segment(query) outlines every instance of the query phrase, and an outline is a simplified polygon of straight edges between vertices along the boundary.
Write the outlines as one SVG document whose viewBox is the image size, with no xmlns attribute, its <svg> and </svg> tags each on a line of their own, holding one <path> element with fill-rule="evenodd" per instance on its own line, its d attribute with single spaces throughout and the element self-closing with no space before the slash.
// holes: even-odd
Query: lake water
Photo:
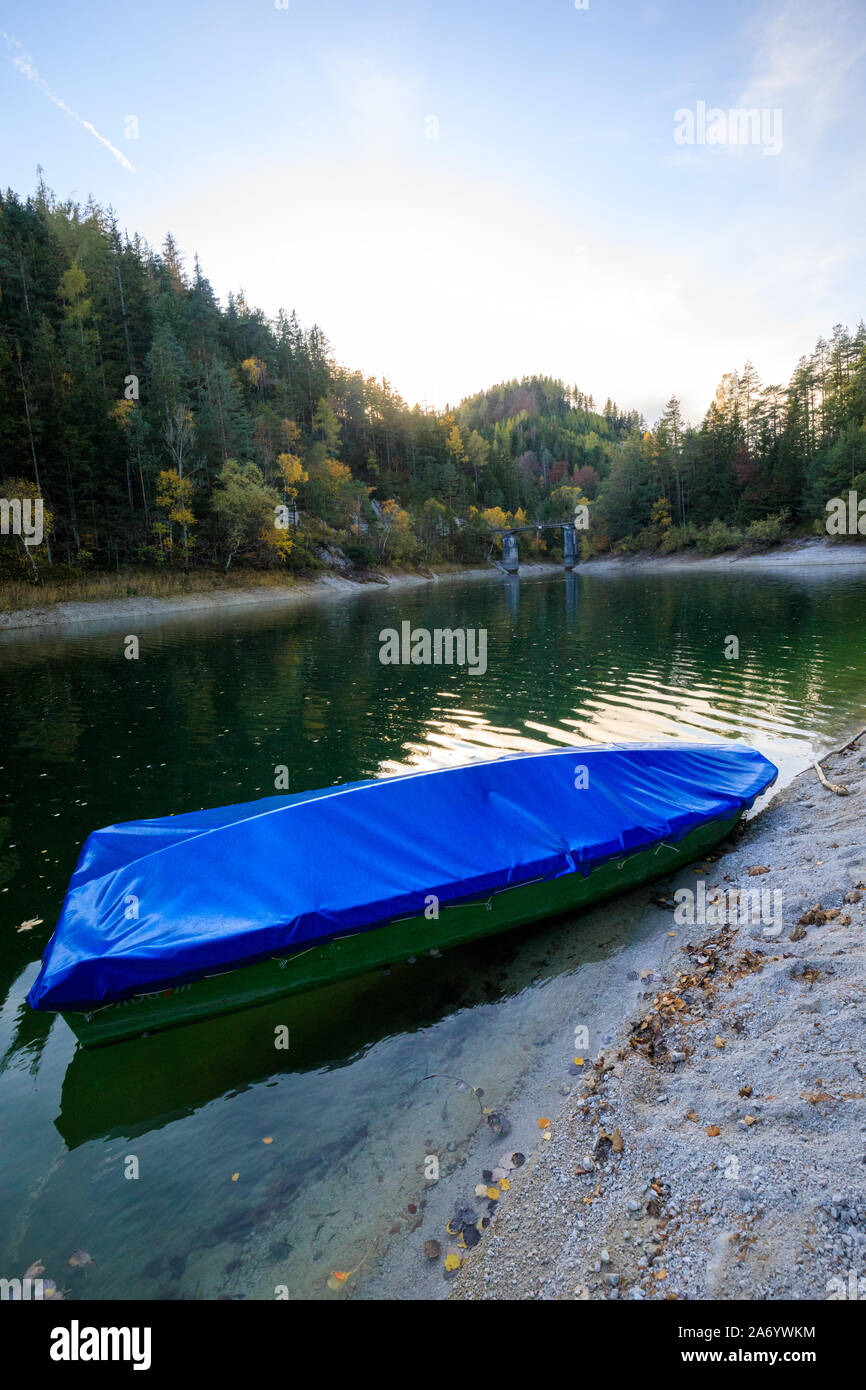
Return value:
<svg viewBox="0 0 866 1390">
<path fill-rule="evenodd" d="M 263 609 L 85 627 L 73 633 L 6 633 L 0 640 L 0 1001 L 0 1277 L 15 1277 L 37 1258 L 74 1299 L 272 1297 L 329 1297 L 327 1274 L 359 1265 L 343 1292 L 360 1298 L 391 1294 L 401 1247 L 441 1233 L 438 1195 L 423 1176 L 426 1155 L 440 1156 L 443 1183 L 474 1186 L 486 1129 L 477 1101 L 453 1077 L 484 1088 L 488 1104 L 513 1114 L 516 1135 L 527 1117 L 567 1074 L 574 1018 L 586 1019 L 596 1045 L 635 994 L 634 975 L 667 933 L 638 918 L 648 892 L 582 916 L 548 923 L 246 1013 L 89 1053 L 79 1049 L 63 1020 L 30 1012 L 24 1003 L 85 835 L 101 824 L 271 796 L 276 766 L 289 768 L 291 791 L 554 745 L 630 740 L 741 738 L 774 759 L 785 781 L 866 719 L 865 578 L 817 571 L 806 573 L 602 575 L 447 583 L 405 593 L 378 590 L 289 610 Z M 459 667 L 385 666 L 379 660 L 379 631 L 408 620 L 415 626 L 487 629 L 488 670 L 475 677 Z M 417 1271 L 408 1263 L 404 1296 L 441 1293 L 441 1271 Z M 274 1022 L 290 1025 L 291 1050 L 274 1052 Z M 69 1254 L 82 1247 L 97 1261 L 85 1270 L 69 1268 Z M 124 659 L 124 636 L 140 637 L 140 659 Z M 724 656 L 731 635 L 740 641 L 737 660 Z"/>
</svg>

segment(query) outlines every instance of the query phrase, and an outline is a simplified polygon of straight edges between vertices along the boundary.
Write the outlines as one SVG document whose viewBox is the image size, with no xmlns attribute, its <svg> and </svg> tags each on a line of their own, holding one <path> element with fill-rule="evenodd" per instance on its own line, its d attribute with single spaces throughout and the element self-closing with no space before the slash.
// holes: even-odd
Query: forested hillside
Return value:
<svg viewBox="0 0 866 1390">
<path fill-rule="evenodd" d="M 281 310 L 273 321 L 238 294 L 219 304 L 197 258 L 189 265 L 169 234 L 159 250 L 122 235 L 110 210 L 59 202 L 42 186 L 26 201 L 9 191 L 0 202 L 0 497 L 42 497 L 49 525 L 44 545 L 27 550 L 15 535 L 0 538 L 0 577 L 40 577 L 49 566 L 72 572 L 130 566 L 168 570 L 201 567 L 314 568 L 340 551 L 360 564 L 480 559 L 491 547 L 490 527 L 573 516 L 576 503 L 588 502 L 591 526 L 582 538 L 582 553 L 625 547 L 722 549 L 746 539 L 771 541 L 792 527 L 822 526 L 826 499 L 857 485 L 866 496 L 866 328 L 850 333 L 840 325 L 799 363 L 789 385 L 762 385 L 753 366 L 725 376 L 700 426 L 687 429 L 675 396 L 652 428 L 638 415 L 546 377 L 499 384 L 440 414 L 407 405 L 385 380 L 367 378 L 338 364 L 323 331 Z M 537 552 L 554 543 L 550 531 L 525 542 Z"/>
</svg>

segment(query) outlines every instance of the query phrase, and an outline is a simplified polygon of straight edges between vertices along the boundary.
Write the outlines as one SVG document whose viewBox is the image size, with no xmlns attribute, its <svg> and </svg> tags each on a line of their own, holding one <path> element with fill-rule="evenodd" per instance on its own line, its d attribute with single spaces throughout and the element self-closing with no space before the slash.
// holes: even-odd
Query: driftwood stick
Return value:
<svg viewBox="0 0 866 1390">
<path fill-rule="evenodd" d="M 828 781 L 819 764 L 816 760 L 813 765 L 820 781 L 824 787 L 838 795 L 843 796 L 849 795 L 849 789 L 839 784 L 835 784 Z"/>
<path fill-rule="evenodd" d="M 839 796 L 850 794 L 849 789 L 839 784 L 831 783 L 826 777 L 818 761 L 814 761 L 813 766 L 822 785 Z M 866 725 L 858 733 L 839 749 L 825 755 L 825 759 L 836 756 L 850 748 L 866 733 Z"/>
</svg>

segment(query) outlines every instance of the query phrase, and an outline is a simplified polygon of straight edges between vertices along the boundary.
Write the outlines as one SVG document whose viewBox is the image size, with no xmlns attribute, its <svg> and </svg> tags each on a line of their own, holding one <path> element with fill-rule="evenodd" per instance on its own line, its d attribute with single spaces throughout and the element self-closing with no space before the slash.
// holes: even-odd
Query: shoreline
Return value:
<svg viewBox="0 0 866 1390">
<path fill-rule="evenodd" d="M 654 899 L 669 899 L 678 887 L 780 891 L 781 923 L 676 926 L 671 903 L 644 908 L 643 924 L 655 923 L 656 963 L 648 951 L 635 1004 L 593 1061 L 562 1057 L 560 1103 L 536 1111 L 551 1121 L 526 1144 L 526 1164 L 509 1174 L 510 1187 L 480 1245 L 463 1252 L 449 1291 L 451 1299 L 653 1300 L 820 1299 L 852 1297 L 848 1285 L 866 1273 L 866 1066 L 861 1060 L 862 1029 L 866 1018 L 866 829 L 866 737 L 827 757 L 823 767 L 830 781 L 846 784 L 851 794 L 841 798 L 821 785 L 813 768 L 806 768 L 712 858 L 652 886 Z"/>
<path fill-rule="evenodd" d="M 361 581 L 330 574 L 297 581 L 284 587 L 262 585 L 233 589 L 216 589 L 211 592 L 170 596 L 164 598 L 132 597 L 119 599 L 63 602 L 48 608 L 35 608 L 0 614 L 0 633 L 27 629 L 70 628 L 90 622 L 119 620 L 139 616 L 154 617 L 211 612 L 220 609 L 288 608 L 310 601 L 327 600 L 376 592 L 412 590 L 458 580 L 502 580 L 503 572 L 491 566 L 433 572 L 433 578 L 412 572 L 382 572 L 386 582 L 373 580 Z M 552 563 L 522 565 L 521 576 L 529 578 L 562 573 L 562 566 Z"/>
<path fill-rule="evenodd" d="M 26 629 L 69 628 L 90 622 L 119 621 L 128 617 L 172 615 L 254 607 L 292 607 L 310 600 L 330 599 L 384 590 L 399 591 L 462 580 L 483 581 L 504 580 L 507 576 L 494 565 L 432 571 L 432 577 L 409 571 L 383 572 L 383 580 L 356 580 L 329 574 L 298 580 L 283 587 L 267 585 L 232 588 L 155 598 L 136 596 L 115 599 L 69 600 L 46 606 L 0 613 L 0 633 Z M 577 576 L 589 574 L 682 573 L 697 570 L 729 574 L 744 570 L 807 571 L 817 568 L 849 573 L 866 565 L 866 544 L 837 545 L 819 538 L 785 543 L 769 551 L 751 554 L 730 551 L 718 556 L 637 554 L 595 557 L 577 564 L 572 572 Z M 552 561 L 521 564 L 518 577 L 528 579 L 565 573 L 561 564 Z"/>
<path fill-rule="evenodd" d="M 784 542 L 766 551 L 731 551 L 712 556 L 704 556 L 690 552 L 676 552 L 670 555 L 646 554 L 628 554 L 616 556 L 598 556 L 580 564 L 575 572 L 621 572 L 651 570 L 662 572 L 702 569 L 726 573 L 744 569 L 775 570 L 793 570 L 818 567 L 850 570 L 866 564 L 866 543 L 835 543 L 822 537 Z"/>
</svg>

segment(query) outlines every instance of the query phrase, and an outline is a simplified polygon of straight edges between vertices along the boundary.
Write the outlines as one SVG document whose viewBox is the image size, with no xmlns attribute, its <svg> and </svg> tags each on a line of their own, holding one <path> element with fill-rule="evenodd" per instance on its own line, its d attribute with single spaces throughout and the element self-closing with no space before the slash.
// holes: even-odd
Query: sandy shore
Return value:
<svg viewBox="0 0 866 1390">
<path fill-rule="evenodd" d="M 122 599 L 69 602 L 0 614 L 0 631 L 24 628 L 68 627 L 90 622 L 122 621 L 130 617 L 193 613 L 249 607 L 290 607 L 316 600 L 328 600 L 383 589 L 398 591 L 463 580 L 503 582 L 503 572 L 492 565 L 425 574 L 384 572 L 381 582 L 361 582 L 330 574 L 295 582 L 283 588 L 268 586 L 220 590 L 199 594 L 184 594 L 163 598 L 131 597 Z M 574 573 L 610 575 L 643 572 L 675 573 L 702 570 L 730 573 L 746 570 L 785 570 L 838 569 L 841 573 L 866 564 L 866 545 L 851 544 L 840 545 L 818 538 L 784 545 L 762 554 L 731 553 L 708 558 L 697 555 L 601 556 L 578 565 Z M 551 563 L 520 564 L 520 576 L 524 579 L 562 573 L 562 565 Z"/>
<path fill-rule="evenodd" d="M 866 543 L 835 543 L 826 538 L 817 538 L 788 542 L 762 553 L 725 552 L 715 556 L 702 556 L 694 552 L 674 554 L 667 556 L 647 555 L 600 556 L 580 565 L 579 573 L 617 573 L 648 570 L 663 572 L 693 571 L 698 569 L 726 573 L 757 570 L 806 570 L 816 567 L 849 570 L 853 567 L 866 565 Z"/>
<path fill-rule="evenodd" d="M 503 573 L 493 565 L 432 573 L 432 577 L 416 573 L 383 572 L 382 580 L 362 582 L 328 574 L 307 580 L 299 580 L 283 588 L 268 586 L 221 590 L 200 594 L 182 594 L 165 598 L 133 597 L 108 601 L 72 602 L 0 614 L 0 631 L 23 628 L 69 627 L 89 622 L 102 622 L 140 616 L 155 617 L 174 614 L 210 612 L 216 610 L 265 607 L 284 608 L 319 600 L 327 601 L 371 592 L 412 590 L 463 580 L 503 582 Z M 562 566 L 551 563 L 521 565 L 520 575 L 526 578 L 562 573 Z"/>
<path fill-rule="evenodd" d="M 862 1049 L 866 1015 L 866 735 L 862 742 L 824 763 L 829 780 L 848 786 L 851 795 L 836 796 L 808 769 L 737 833 L 727 852 L 656 886 L 659 902 L 703 880 L 708 895 L 736 888 L 767 890 L 767 921 L 754 911 L 742 925 L 677 925 L 672 903 L 646 908 L 656 919 L 662 959 L 648 960 L 637 1007 L 596 1059 L 563 1058 L 560 1109 L 551 1107 L 549 1091 L 526 1163 L 507 1174 L 510 1185 L 497 1202 L 491 1225 L 475 1248 L 456 1252 L 464 1263 L 452 1277 L 451 1297 L 459 1299 L 824 1299 L 866 1294 L 866 1064 Z M 485 1210 L 470 1186 L 464 1200 Z"/>
</svg>

